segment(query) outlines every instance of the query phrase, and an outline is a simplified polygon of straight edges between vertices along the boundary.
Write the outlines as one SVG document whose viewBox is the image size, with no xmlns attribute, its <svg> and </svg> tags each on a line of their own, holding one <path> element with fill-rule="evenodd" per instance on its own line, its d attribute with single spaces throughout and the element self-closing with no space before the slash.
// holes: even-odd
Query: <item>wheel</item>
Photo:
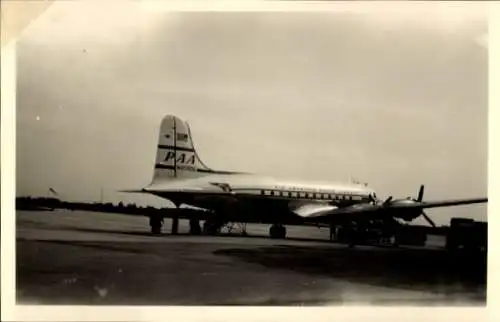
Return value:
<svg viewBox="0 0 500 322">
<path fill-rule="evenodd" d="M 162 226 L 162 219 L 157 217 L 150 217 L 150 221 L 151 233 L 156 234 L 161 234 Z"/>
<path fill-rule="evenodd" d="M 207 235 L 214 235 L 218 233 L 219 229 L 216 224 L 209 222 L 205 222 L 203 226 L 203 233 Z"/>
<path fill-rule="evenodd" d="M 151 232 L 154 234 L 161 234 L 161 226 L 155 225 L 151 227 Z"/>
<path fill-rule="evenodd" d="M 286 227 L 284 226 L 279 226 L 279 238 L 284 239 L 286 236 Z"/>
<path fill-rule="evenodd" d="M 278 231 L 278 226 L 274 225 L 272 225 L 269 230 L 269 234 L 270 238 L 274 239 L 277 238 L 278 238 L 278 234 L 277 229 Z"/>
<path fill-rule="evenodd" d="M 270 238 L 276 239 L 285 238 L 286 234 L 286 227 L 279 225 L 273 225 L 270 227 L 269 234 Z"/>
<path fill-rule="evenodd" d="M 190 234 L 194 235 L 198 235 L 201 234 L 201 228 L 198 220 L 190 220 Z"/>
</svg>

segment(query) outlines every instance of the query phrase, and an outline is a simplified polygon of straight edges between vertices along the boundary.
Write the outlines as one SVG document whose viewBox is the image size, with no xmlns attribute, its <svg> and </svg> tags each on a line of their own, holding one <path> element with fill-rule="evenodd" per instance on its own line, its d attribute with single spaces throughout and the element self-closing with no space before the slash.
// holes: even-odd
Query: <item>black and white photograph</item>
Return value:
<svg viewBox="0 0 500 322">
<path fill-rule="evenodd" d="M 431 2 L 385 5 L 366 3 L 316 5 L 291 6 L 281 5 L 243 10 L 174 9 L 154 1 L 55 1 L 16 38 L 15 149 L 15 302 L 19 305 L 154 306 L 338 306 L 487 307 L 488 184 L 488 12 L 484 4 Z"/>
</svg>

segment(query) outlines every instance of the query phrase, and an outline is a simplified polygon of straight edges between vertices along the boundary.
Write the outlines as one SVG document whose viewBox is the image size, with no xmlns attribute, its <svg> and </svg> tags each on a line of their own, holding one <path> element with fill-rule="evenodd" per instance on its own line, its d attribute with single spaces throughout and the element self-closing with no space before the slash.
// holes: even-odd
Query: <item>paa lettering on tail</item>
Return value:
<svg viewBox="0 0 500 322">
<path fill-rule="evenodd" d="M 170 161 L 174 162 L 178 165 L 189 165 L 194 166 L 195 164 L 195 155 L 194 153 L 190 153 L 190 155 L 185 152 L 179 152 L 178 151 L 177 156 L 175 151 L 168 151 L 163 161 L 164 163 L 168 163 Z"/>
</svg>

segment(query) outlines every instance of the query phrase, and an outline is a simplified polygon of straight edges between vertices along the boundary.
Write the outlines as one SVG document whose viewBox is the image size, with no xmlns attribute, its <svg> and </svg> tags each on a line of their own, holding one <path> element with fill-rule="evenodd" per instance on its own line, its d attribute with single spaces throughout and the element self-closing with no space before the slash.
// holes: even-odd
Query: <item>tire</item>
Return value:
<svg viewBox="0 0 500 322">
<path fill-rule="evenodd" d="M 161 226 L 152 226 L 151 228 L 151 232 L 154 234 L 158 235 L 161 234 Z"/>
<path fill-rule="evenodd" d="M 207 235 L 216 235 L 218 232 L 218 230 L 216 226 L 211 223 L 207 222 L 205 222 L 203 226 L 203 233 Z"/>
<path fill-rule="evenodd" d="M 190 223 L 190 228 L 189 233 L 193 235 L 200 235 L 202 231 L 200 226 L 199 221 L 195 220 L 191 220 Z"/>
<path fill-rule="evenodd" d="M 269 233 L 270 238 L 275 239 L 279 238 L 278 237 L 278 226 L 274 225 L 273 224 L 270 228 Z"/>
<path fill-rule="evenodd" d="M 286 227 L 283 226 L 273 225 L 270 227 L 269 234 L 270 238 L 275 239 L 282 239 L 286 237 Z"/>
<path fill-rule="evenodd" d="M 286 238 L 286 227 L 284 226 L 280 226 L 279 229 L 279 238 L 284 239 Z"/>
</svg>

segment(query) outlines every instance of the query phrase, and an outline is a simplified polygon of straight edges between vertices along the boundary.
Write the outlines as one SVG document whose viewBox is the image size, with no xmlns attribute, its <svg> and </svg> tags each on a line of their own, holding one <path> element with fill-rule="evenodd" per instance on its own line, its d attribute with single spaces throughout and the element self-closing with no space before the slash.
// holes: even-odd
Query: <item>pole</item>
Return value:
<svg viewBox="0 0 500 322">
<path fill-rule="evenodd" d="M 177 177 L 177 169 L 176 165 L 177 153 L 176 139 L 177 135 L 176 128 L 176 119 L 174 116 L 173 121 L 173 132 L 174 139 L 173 143 L 174 155 L 174 177 Z"/>
</svg>

